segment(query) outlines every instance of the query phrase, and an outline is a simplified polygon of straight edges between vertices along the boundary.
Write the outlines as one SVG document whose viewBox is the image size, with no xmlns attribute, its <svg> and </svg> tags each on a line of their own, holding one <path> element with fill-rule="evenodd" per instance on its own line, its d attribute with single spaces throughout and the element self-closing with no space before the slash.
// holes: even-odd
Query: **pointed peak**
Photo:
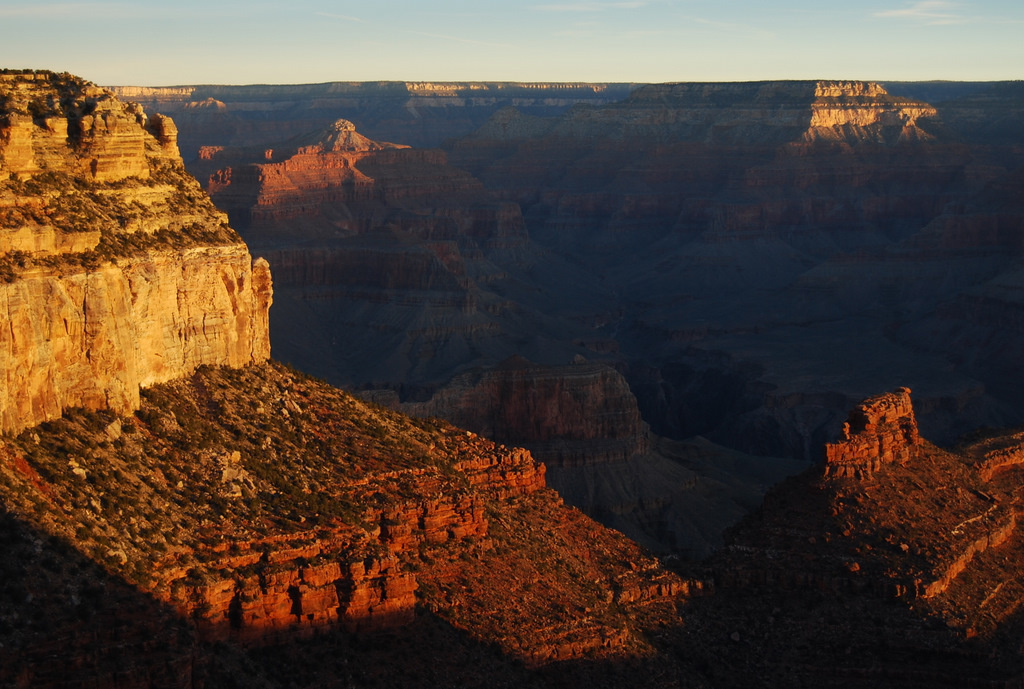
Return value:
<svg viewBox="0 0 1024 689">
<path fill-rule="evenodd" d="M 353 152 L 374 151 L 407 147 L 390 143 L 374 141 L 358 133 L 355 126 L 351 121 L 344 119 L 338 119 L 332 123 L 325 129 L 309 137 L 311 145 L 305 146 L 306 152 L 326 153 L 335 152 Z"/>
</svg>

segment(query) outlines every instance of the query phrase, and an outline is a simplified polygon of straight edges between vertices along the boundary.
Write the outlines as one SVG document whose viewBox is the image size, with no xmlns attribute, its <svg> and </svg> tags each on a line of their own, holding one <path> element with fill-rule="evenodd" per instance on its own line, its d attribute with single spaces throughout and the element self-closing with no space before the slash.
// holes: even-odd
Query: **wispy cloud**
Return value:
<svg viewBox="0 0 1024 689">
<path fill-rule="evenodd" d="M 545 12 L 568 12 L 583 13 L 602 12 L 610 10 L 632 9 L 636 9 L 647 6 L 649 3 L 642 0 L 633 0 L 621 2 L 582 2 L 559 4 L 536 5 L 532 7 L 533 10 Z"/>
<path fill-rule="evenodd" d="M 333 13 L 323 12 L 316 12 L 315 15 L 318 16 L 346 21 L 355 22 L 362 22 L 364 21 L 360 18 L 352 16 Z"/>
<path fill-rule="evenodd" d="M 964 23 L 967 19 L 957 11 L 959 4 L 942 0 L 921 0 L 905 8 L 901 9 L 883 11 L 874 13 L 875 17 L 890 18 L 899 18 L 915 20 L 931 25 L 944 25 Z"/>
</svg>

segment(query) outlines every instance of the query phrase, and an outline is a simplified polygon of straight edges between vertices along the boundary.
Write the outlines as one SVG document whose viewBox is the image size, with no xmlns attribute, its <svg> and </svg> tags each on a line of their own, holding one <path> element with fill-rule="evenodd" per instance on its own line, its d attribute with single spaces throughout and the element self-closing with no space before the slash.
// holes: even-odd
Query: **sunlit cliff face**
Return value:
<svg viewBox="0 0 1024 689">
<path fill-rule="evenodd" d="M 0 74 L 0 249 L 4 275 L 4 320 L 11 325 L 0 336 L 0 427 L 11 432 L 58 416 L 71 405 L 127 413 L 139 405 L 139 388 L 184 375 L 203 364 L 238 366 L 265 360 L 269 355 L 268 311 L 272 295 L 267 262 L 253 261 L 244 244 L 182 165 L 176 145 L 176 127 L 167 116 L 149 116 L 137 105 L 118 101 L 110 93 L 69 75 L 35 74 Z"/>
</svg>

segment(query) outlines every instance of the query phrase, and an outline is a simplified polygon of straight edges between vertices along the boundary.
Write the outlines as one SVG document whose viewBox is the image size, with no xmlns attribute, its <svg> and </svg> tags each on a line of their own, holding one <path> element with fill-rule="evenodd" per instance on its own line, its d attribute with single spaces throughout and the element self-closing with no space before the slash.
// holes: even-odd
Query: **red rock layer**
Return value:
<svg viewBox="0 0 1024 689">
<path fill-rule="evenodd" d="M 76 630 L 75 618 L 93 608 L 112 609 L 117 625 L 90 636 L 92 656 L 76 645 L 57 657 L 85 667 L 83 685 L 113 687 L 104 676 L 120 649 L 154 677 L 166 662 L 193 656 L 198 664 L 226 653 L 227 663 L 240 646 L 286 644 L 336 628 L 358 633 L 405 625 L 425 611 L 467 634 L 474 644 L 497 645 L 510 657 L 534 664 L 585 656 L 615 659 L 653 650 L 633 624 L 633 612 L 669 625 L 679 599 L 701 588 L 666 571 L 631 542 L 568 507 L 544 484 L 545 469 L 525 450 L 508 448 L 439 421 L 409 419 L 272 364 L 241 369 L 207 367 L 187 378 L 149 389 L 139 414 L 130 418 L 79 410 L 0 445 L 0 495 L 6 509 L 48 536 L 53 553 L 73 538 L 76 559 L 99 561 L 84 581 L 71 584 L 63 568 L 45 559 L 61 586 L 17 580 L 40 600 L 41 616 L 55 615 Z M 178 619 L 173 640 L 159 635 L 160 654 L 121 640 L 133 614 L 102 595 L 103 580 L 112 576 L 134 583 L 136 597 L 163 611 L 161 619 Z M 15 612 L 0 606 L 0 678 L 37 677 L 33 686 L 54 687 L 54 677 L 25 666 L 53 648 L 47 639 L 19 634 L 13 625 L 28 603 L 19 594 Z M 87 607 L 65 611 L 76 599 L 88 591 Z M 31 533 L 17 552 L 32 552 Z M 8 652 L 12 641 L 25 653 Z M 186 684 L 199 676 L 185 671 Z"/>
<path fill-rule="evenodd" d="M 170 602 L 176 605 L 183 616 L 196 620 L 203 638 L 266 644 L 336 625 L 352 630 L 369 630 L 410 622 L 416 605 L 417 576 L 405 567 L 402 557 L 425 545 L 447 544 L 456 548 L 466 537 L 482 538 L 488 534 L 485 502 L 526 496 L 544 488 L 544 469 L 525 450 L 497 448 L 482 453 L 473 436 L 453 446 L 452 469 L 464 475 L 473 492 L 447 495 L 443 483 L 426 471 L 399 471 L 373 477 L 370 484 L 386 481 L 415 486 L 415 492 L 437 497 L 415 501 L 399 501 L 385 509 L 364 511 L 361 518 L 371 525 L 369 531 L 340 525 L 332 529 L 304 532 L 250 542 L 234 540 L 229 547 L 209 553 L 218 566 L 206 566 L 207 571 L 224 571 L 228 576 L 198 583 L 169 571 Z"/>
<path fill-rule="evenodd" d="M 438 150 L 413 150 L 399 145 L 374 142 L 357 133 L 350 122 L 339 120 L 327 131 L 260 151 L 204 149 L 201 164 L 197 164 L 197 174 L 205 170 L 209 176 L 208 189 L 215 202 L 254 237 L 300 218 L 315 219 L 346 232 L 365 232 L 382 219 L 382 211 L 389 206 L 400 206 L 426 198 L 434 203 L 452 194 L 478 193 L 482 185 L 465 173 L 449 166 L 445 154 Z"/>
<path fill-rule="evenodd" d="M 867 477 L 885 465 L 905 463 L 913 458 L 920 441 L 908 388 L 899 388 L 894 392 L 870 398 L 851 411 L 849 419 L 843 426 L 842 439 L 836 443 L 826 444 L 825 451 L 826 456 L 824 472 L 826 476 L 845 477 Z"/>
</svg>

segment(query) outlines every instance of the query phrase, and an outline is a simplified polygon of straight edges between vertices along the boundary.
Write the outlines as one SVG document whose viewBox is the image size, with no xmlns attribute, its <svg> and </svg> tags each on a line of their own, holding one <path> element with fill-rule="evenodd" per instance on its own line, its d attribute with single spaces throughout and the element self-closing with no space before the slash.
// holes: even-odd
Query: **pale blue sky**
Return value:
<svg viewBox="0 0 1024 689">
<path fill-rule="evenodd" d="M 1024 0 L 865 0 L 847 3 L 799 0 L 608 0 L 441 0 L 417 3 L 407 0 L 293 0 L 289 3 L 224 0 L 97 1 L 0 0 L 0 67 L 66 70 L 103 85 L 231 84 L 387 80 L 659 82 L 680 81 L 735 81 L 768 79 L 995 80 L 1024 78 Z"/>
</svg>

